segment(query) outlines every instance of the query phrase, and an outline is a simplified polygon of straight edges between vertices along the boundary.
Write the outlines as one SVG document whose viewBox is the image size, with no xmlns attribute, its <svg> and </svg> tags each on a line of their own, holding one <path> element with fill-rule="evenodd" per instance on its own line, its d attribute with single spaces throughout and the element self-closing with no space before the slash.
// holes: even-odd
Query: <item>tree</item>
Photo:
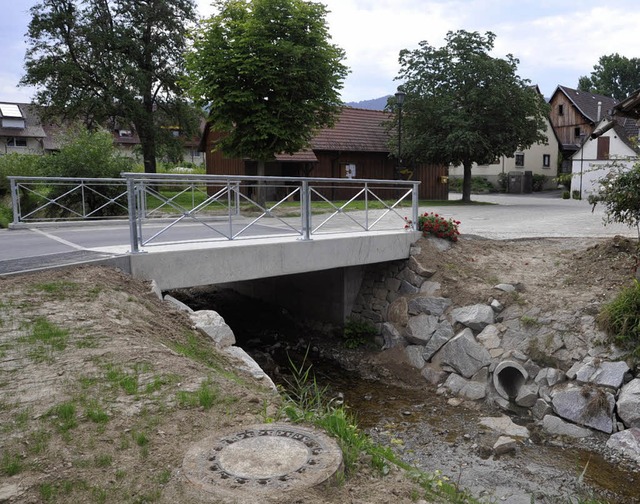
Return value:
<svg viewBox="0 0 640 504">
<path fill-rule="evenodd" d="M 631 94 L 640 87 L 640 58 L 627 58 L 616 53 L 609 55 L 604 55 L 599 58 L 599 62 L 594 66 L 590 76 L 581 76 L 578 85 L 578 89 L 583 91 L 612 97 L 618 100 L 622 100 Z"/>
<path fill-rule="evenodd" d="M 185 105 L 178 82 L 184 68 L 183 52 L 186 46 L 186 36 L 190 23 L 196 20 L 194 0 L 43 0 L 31 9 L 31 19 L 27 33 L 29 46 L 25 60 L 26 73 L 20 83 L 39 87 L 34 101 L 45 107 L 46 117 L 81 118 L 90 129 L 100 126 L 134 128 L 140 139 L 146 172 L 156 172 L 156 145 L 160 128 L 167 125 L 177 126 L 187 131 L 193 131 L 195 125 L 180 112 Z M 160 110 L 168 125 L 158 120 Z"/>
<path fill-rule="evenodd" d="M 249 158 L 258 161 L 258 175 L 264 175 L 264 164 L 279 153 L 294 153 L 306 147 L 317 129 L 333 124 L 341 102 L 339 94 L 347 69 L 342 63 L 344 51 L 331 43 L 325 19 L 326 9 L 323 4 L 300 0 L 219 0 L 214 3 L 219 10 L 195 34 L 192 51 L 187 55 L 188 80 L 193 98 L 208 110 L 208 120 L 212 129 L 223 134 L 217 147 L 228 156 Z"/>
<path fill-rule="evenodd" d="M 406 94 L 403 110 L 403 159 L 418 162 L 464 165 L 463 201 L 470 202 L 471 184 L 471 171 L 473 163 L 486 164 L 501 156 L 513 156 L 516 151 L 545 141 L 547 105 L 537 91 L 516 74 L 518 60 L 509 54 L 505 59 L 491 57 L 489 53 L 493 48 L 495 35 L 489 31 L 482 37 L 478 32 L 456 31 L 447 33 L 445 46 L 436 49 L 423 40 L 415 50 L 401 50 L 399 60 L 401 67 L 397 80 L 403 81 L 401 88 Z M 395 127 L 395 119 L 390 127 Z"/>
</svg>

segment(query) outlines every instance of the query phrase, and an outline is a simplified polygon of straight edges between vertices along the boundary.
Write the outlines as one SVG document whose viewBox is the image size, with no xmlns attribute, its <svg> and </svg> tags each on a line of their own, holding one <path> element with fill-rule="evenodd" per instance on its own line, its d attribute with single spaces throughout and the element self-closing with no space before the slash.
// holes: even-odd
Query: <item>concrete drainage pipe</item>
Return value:
<svg viewBox="0 0 640 504">
<path fill-rule="evenodd" d="M 514 400 L 517 396 L 521 387 L 522 387 L 528 378 L 528 373 L 520 364 L 514 361 L 502 361 L 495 369 L 493 373 L 493 383 L 496 390 L 501 397 L 508 400 Z"/>
</svg>

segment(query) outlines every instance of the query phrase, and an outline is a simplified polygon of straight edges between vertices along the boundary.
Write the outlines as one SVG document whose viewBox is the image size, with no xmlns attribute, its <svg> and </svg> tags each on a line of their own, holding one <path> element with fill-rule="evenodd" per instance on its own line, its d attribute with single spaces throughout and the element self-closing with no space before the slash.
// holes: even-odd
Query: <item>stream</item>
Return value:
<svg viewBox="0 0 640 504">
<path fill-rule="evenodd" d="M 571 442 L 545 438 L 529 418 L 512 417 L 513 422 L 529 427 L 531 437 L 519 444 L 516 452 L 500 456 L 493 455 L 492 447 L 499 435 L 480 425 L 480 418 L 501 416 L 505 413 L 485 404 L 464 402 L 437 394 L 436 387 L 424 382 L 409 386 L 388 383 L 359 368 L 358 362 L 362 360 L 363 350 L 347 350 L 337 336 L 304 329 L 287 311 L 226 291 L 210 291 L 195 296 L 181 291 L 171 294 L 195 309 L 211 309 L 217 311 L 234 331 L 238 345 L 247 351 L 276 382 L 284 385 L 289 374 L 290 362 L 300 366 L 306 355 L 319 385 L 326 386 L 329 396 L 340 398 L 355 415 L 361 428 L 377 442 L 390 447 L 404 460 L 429 473 L 439 472 L 487 503 L 505 502 L 510 504 L 557 503 L 586 504 L 600 502 L 615 504 L 640 503 L 640 474 L 623 465 L 611 462 L 600 454 L 607 437 L 598 433 L 586 441 Z"/>
</svg>

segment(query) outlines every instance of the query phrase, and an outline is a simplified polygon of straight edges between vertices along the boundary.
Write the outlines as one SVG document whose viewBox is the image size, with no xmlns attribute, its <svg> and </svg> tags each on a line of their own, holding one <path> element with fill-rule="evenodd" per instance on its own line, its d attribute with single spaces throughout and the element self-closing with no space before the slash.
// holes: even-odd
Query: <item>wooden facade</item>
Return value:
<svg viewBox="0 0 640 504">
<path fill-rule="evenodd" d="M 344 107 L 334 128 L 320 131 L 312 141 L 309 150 L 300 152 L 293 155 L 280 155 L 265 165 L 265 175 L 270 176 L 285 176 L 341 179 L 347 177 L 347 166 L 355 167 L 354 179 L 378 179 L 393 180 L 396 176 L 396 158 L 390 154 L 387 144 L 388 134 L 384 129 L 383 122 L 387 117 L 385 112 Z M 207 126 L 201 145 L 205 148 L 207 174 L 226 175 L 256 175 L 256 161 L 226 158 L 220 151 L 214 150 L 215 142 L 220 138 L 219 133 L 211 131 Z M 448 167 L 444 165 L 421 165 L 414 170 L 411 179 L 420 181 L 419 194 L 421 199 L 440 200 L 448 200 Z M 350 197 L 353 191 L 337 184 L 325 193 L 326 197 L 339 200 Z"/>
</svg>

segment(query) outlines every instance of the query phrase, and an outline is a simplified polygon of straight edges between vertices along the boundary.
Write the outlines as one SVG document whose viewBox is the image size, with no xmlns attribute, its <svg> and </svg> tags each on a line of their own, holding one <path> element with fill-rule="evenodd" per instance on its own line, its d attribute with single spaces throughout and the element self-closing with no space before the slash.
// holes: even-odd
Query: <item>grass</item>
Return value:
<svg viewBox="0 0 640 504">
<path fill-rule="evenodd" d="M 57 281 L 55 282 L 51 282 L 39 284 L 34 285 L 35 289 L 39 290 L 48 294 L 55 294 L 60 299 L 65 299 L 69 293 L 77 289 L 77 284 L 72 282 L 64 281 Z"/>
<path fill-rule="evenodd" d="M 220 398 L 219 390 L 210 383 L 210 381 L 204 381 L 197 390 L 193 392 L 183 391 L 179 391 L 176 395 L 177 402 L 180 407 L 185 408 L 201 407 L 205 410 L 209 410 L 212 406 L 218 402 Z"/>
<path fill-rule="evenodd" d="M 76 414 L 76 406 L 74 402 L 64 402 L 53 407 L 47 412 L 46 416 L 54 420 L 55 426 L 60 433 L 65 433 L 74 428 L 78 425 Z"/>
<path fill-rule="evenodd" d="M 520 320 L 522 325 L 525 327 L 533 328 L 542 326 L 539 320 L 533 317 L 525 315 L 523 315 Z"/>
<path fill-rule="evenodd" d="M 635 279 L 633 285 L 623 289 L 613 300 L 602 307 L 598 317 L 598 324 L 607 334 L 611 342 L 630 352 L 636 359 L 640 359 L 640 282 Z"/>
<path fill-rule="evenodd" d="M 2 456 L 2 458 L 0 461 L 0 471 L 7 476 L 13 476 L 20 473 L 23 469 L 23 465 L 21 457 L 17 454 L 11 454 L 5 451 Z"/>
<path fill-rule="evenodd" d="M 29 331 L 28 335 L 18 340 L 33 345 L 33 348 L 28 352 L 28 356 L 36 362 L 52 362 L 52 351 L 61 351 L 66 348 L 68 341 L 69 331 L 60 327 L 49 321 L 44 317 L 39 317 L 29 324 L 25 324 L 24 328 Z"/>
<path fill-rule="evenodd" d="M 135 395 L 138 391 L 138 375 L 134 374 L 128 373 L 120 368 L 110 364 L 106 366 L 106 371 L 105 378 L 112 386 L 121 388 L 127 395 Z"/>
</svg>

